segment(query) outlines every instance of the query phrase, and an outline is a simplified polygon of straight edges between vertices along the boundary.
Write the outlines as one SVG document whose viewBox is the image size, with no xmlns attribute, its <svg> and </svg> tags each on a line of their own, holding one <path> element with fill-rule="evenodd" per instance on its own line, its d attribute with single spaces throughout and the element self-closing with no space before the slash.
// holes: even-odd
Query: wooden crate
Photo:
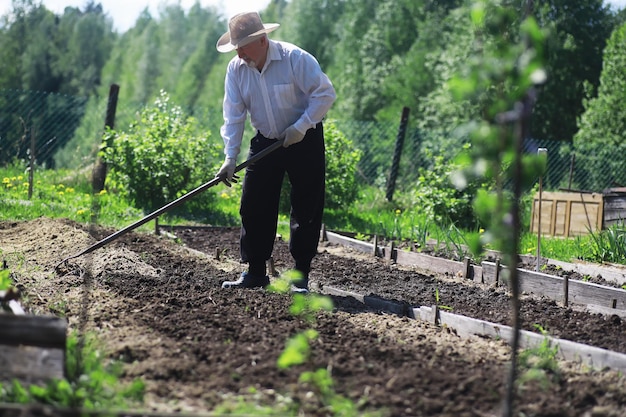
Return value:
<svg viewBox="0 0 626 417">
<path fill-rule="evenodd" d="M 543 192 L 541 200 L 541 234 L 558 237 L 566 237 L 582 235 L 602 230 L 603 224 L 604 196 L 599 193 L 571 192 Z M 537 233 L 539 229 L 539 192 L 533 198 L 532 212 L 531 233 Z"/>
<path fill-rule="evenodd" d="M 609 189 L 604 192 L 603 228 L 607 229 L 613 226 L 622 226 L 626 224 L 626 188 L 622 187 L 618 188 L 613 188 Z"/>
</svg>

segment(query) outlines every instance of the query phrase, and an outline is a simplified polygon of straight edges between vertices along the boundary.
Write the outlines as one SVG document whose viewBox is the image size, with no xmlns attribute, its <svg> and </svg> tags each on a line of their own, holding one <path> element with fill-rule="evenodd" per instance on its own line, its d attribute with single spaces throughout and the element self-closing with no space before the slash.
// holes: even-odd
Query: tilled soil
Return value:
<svg viewBox="0 0 626 417">
<path fill-rule="evenodd" d="M 177 240 L 134 231 L 104 247 L 54 268 L 60 261 L 114 232 L 67 221 L 41 218 L 30 222 L 0 223 L 0 252 L 25 294 L 23 304 L 35 314 L 65 314 L 71 329 L 97 332 L 108 357 L 124 361 L 125 378 L 141 377 L 149 387 L 144 408 L 173 413 L 179 411 L 206 412 L 240 397 L 263 404 L 273 404 L 278 415 L 330 416 L 329 400 L 310 384 L 298 381 L 302 372 L 329 369 L 337 393 L 360 405 L 360 415 L 369 412 L 392 416 L 500 416 L 510 353 L 504 342 L 477 338 L 465 340 L 444 328 L 372 310 L 349 298 L 332 297 L 335 311 L 318 314 L 313 324 L 290 314 L 291 296 L 260 290 L 221 290 L 221 281 L 237 277 L 243 268 L 238 259 L 238 229 L 176 229 Z M 426 275 L 322 243 L 311 274 L 312 288 L 332 286 L 415 305 L 434 305 L 438 290 L 440 304 L 448 306 L 456 313 L 510 325 L 506 291 L 464 282 L 456 278 Z M 557 373 L 548 373 L 540 380 L 526 382 L 517 389 L 516 410 L 528 416 L 626 416 L 626 378 L 613 370 L 589 370 L 583 366 L 562 362 Z M 552 335 L 626 353 L 626 326 L 617 316 L 607 317 L 560 307 L 553 302 L 525 297 L 522 304 L 525 327 L 532 331 L 537 323 Z M 277 368 L 277 360 L 289 337 L 311 327 L 318 331 L 318 338 L 311 342 L 311 354 L 307 363 L 286 370 Z M 274 263 L 279 273 L 292 267 L 286 241 L 276 241 Z"/>
</svg>

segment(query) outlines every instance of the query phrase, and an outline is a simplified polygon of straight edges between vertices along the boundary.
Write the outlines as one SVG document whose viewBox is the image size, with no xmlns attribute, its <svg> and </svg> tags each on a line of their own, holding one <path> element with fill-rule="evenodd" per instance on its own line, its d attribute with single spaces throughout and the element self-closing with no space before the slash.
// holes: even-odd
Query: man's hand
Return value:
<svg viewBox="0 0 626 417">
<path fill-rule="evenodd" d="M 283 134 L 285 137 L 283 144 L 283 147 L 287 148 L 288 147 L 303 140 L 305 134 L 300 132 L 296 127 L 292 125 L 285 130 Z"/>
<path fill-rule="evenodd" d="M 224 183 L 229 187 L 231 187 L 232 183 L 237 183 L 238 176 L 234 175 L 235 170 L 236 166 L 236 159 L 232 158 L 226 157 L 221 167 L 217 173 L 215 178 L 221 178 Z"/>
</svg>

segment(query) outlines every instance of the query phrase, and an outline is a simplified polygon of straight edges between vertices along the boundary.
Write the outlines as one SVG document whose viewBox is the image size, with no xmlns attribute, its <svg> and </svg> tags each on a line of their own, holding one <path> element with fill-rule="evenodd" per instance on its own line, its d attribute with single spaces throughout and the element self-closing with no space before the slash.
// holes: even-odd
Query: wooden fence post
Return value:
<svg viewBox="0 0 626 417">
<path fill-rule="evenodd" d="M 392 201 L 398 174 L 404 139 L 406 135 L 406 130 L 408 123 L 409 111 L 409 107 L 404 107 L 402 113 L 400 125 L 397 137 L 392 165 L 390 174 L 387 185 L 386 194 L 386 198 L 388 201 Z"/>
<path fill-rule="evenodd" d="M 94 194 L 98 193 L 104 189 L 105 181 L 106 180 L 107 166 L 100 156 L 98 156 L 92 174 L 92 190 Z M 119 90 L 119 86 L 116 84 L 111 84 L 110 89 L 105 120 L 105 128 L 114 128 L 114 124 Z"/>
</svg>

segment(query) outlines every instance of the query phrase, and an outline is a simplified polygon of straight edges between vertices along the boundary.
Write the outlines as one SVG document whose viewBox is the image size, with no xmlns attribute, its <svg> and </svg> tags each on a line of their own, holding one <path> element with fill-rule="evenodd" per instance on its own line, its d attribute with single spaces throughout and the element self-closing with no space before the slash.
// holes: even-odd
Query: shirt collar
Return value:
<svg viewBox="0 0 626 417">
<path fill-rule="evenodd" d="M 274 60 L 282 60 L 281 55 L 279 50 L 278 43 L 275 41 L 270 40 L 269 43 L 268 59 L 267 60 L 268 62 Z"/>
</svg>

